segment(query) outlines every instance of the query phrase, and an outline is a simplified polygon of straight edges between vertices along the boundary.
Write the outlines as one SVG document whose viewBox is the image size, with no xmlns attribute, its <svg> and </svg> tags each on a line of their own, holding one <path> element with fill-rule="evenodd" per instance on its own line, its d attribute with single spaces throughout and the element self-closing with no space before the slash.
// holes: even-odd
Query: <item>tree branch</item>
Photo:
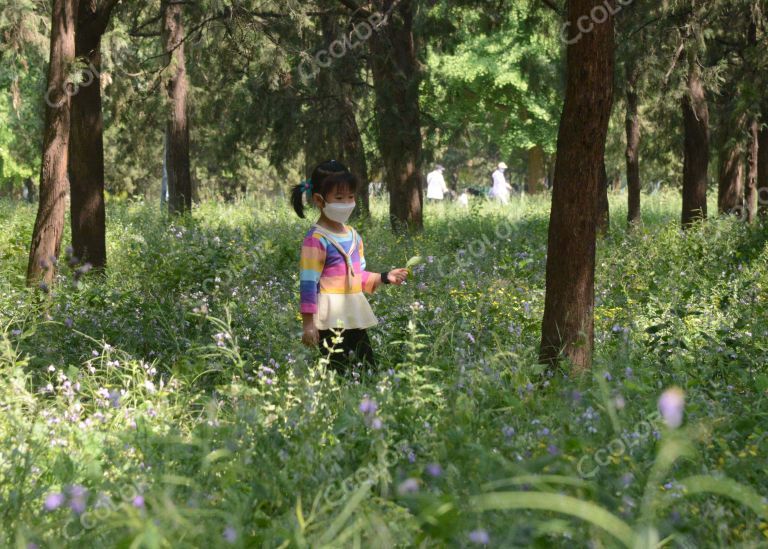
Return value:
<svg viewBox="0 0 768 549">
<path fill-rule="evenodd" d="M 351 10 L 352 10 L 354 16 L 359 14 L 364 17 L 368 17 L 372 14 L 367 10 L 359 6 L 358 6 L 354 0 L 339 0 L 340 3 Z"/>
<path fill-rule="evenodd" d="M 562 9 L 556 4 L 554 0 L 541 0 L 542 3 L 553 11 L 558 15 L 563 18 L 564 13 Z"/>
</svg>

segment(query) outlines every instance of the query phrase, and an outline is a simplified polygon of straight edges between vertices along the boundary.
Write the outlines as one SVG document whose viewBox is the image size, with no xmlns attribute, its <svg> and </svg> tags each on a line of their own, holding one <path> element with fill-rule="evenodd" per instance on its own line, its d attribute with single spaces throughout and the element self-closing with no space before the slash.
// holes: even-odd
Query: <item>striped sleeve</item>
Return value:
<svg viewBox="0 0 768 549">
<path fill-rule="evenodd" d="M 312 232 L 304 239 L 301 250 L 300 265 L 300 313 L 316 314 L 317 310 L 317 298 L 319 291 L 319 285 L 320 277 L 324 267 L 326 256 L 326 249 L 318 233 Z"/>
<path fill-rule="evenodd" d="M 360 259 L 360 266 L 362 277 L 362 288 L 364 292 L 369 293 L 375 292 L 381 282 L 381 277 L 379 273 L 374 273 L 366 271 L 366 262 L 364 252 L 363 238 L 358 235 L 358 247 Z"/>
</svg>

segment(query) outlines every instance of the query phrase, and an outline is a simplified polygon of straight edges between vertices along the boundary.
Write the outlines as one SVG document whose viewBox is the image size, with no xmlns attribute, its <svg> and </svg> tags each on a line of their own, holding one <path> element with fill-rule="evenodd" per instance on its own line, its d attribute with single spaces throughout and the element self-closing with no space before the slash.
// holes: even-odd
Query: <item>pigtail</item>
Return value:
<svg viewBox="0 0 768 549">
<path fill-rule="evenodd" d="M 313 170 L 311 178 L 292 187 L 290 197 L 291 205 L 298 216 L 303 219 L 305 216 L 304 209 L 303 195 L 306 194 L 308 203 L 313 193 L 318 193 L 324 196 L 327 189 L 326 180 L 333 176 L 344 175 L 351 175 L 347 167 L 343 164 L 335 160 L 330 160 L 320 164 Z M 356 178 L 352 186 L 353 190 L 356 185 Z"/>
</svg>

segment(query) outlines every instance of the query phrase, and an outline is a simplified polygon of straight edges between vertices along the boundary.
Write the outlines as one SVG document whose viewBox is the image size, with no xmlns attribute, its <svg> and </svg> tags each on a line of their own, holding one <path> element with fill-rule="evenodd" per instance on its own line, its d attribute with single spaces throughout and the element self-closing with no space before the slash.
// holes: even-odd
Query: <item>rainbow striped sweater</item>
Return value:
<svg viewBox="0 0 768 549">
<path fill-rule="evenodd" d="M 300 312 L 315 315 L 315 324 L 320 329 L 327 329 L 341 325 L 346 328 L 366 328 L 376 324 L 377 320 L 362 292 L 373 293 L 380 283 L 381 279 L 379 274 L 366 271 L 363 240 L 351 226 L 345 225 L 346 233 L 336 233 L 313 224 L 302 243 L 300 263 Z"/>
</svg>

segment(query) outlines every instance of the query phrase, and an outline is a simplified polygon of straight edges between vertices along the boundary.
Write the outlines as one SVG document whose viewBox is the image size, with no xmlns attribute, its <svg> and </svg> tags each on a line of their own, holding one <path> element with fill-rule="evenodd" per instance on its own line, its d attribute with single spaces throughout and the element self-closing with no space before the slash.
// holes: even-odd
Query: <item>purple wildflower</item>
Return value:
<svg viewBox="0 0 768 549">
<path fill-rule="evenodd" d="M 378 408 L 378 404 L 367 396 L 365 396 L 359 405 L 359 409 L 363 414 L 368 415 L 374 415 Z"/>
<path fill-rule="evenodd" d="M 69 498 L 69 505 L 72 510 L 79 515 L 85 511 L 86 507 L 86 501 L 88 492 L 86 488 L 80 485 L 71 485 L 68 490 Z"/>
<path fill-rule="evenodd" d="M 482 529 L 478 529 L 469 533 L 469 540 L 475 544 L 486 545 L 489 543 L 490 539 L 488 534 L 486 530 Z"/>
<path fill-rule="evenodd" d="M 64 494 L 60 493 L 50 493 L 46 498 L 44 503 L 44 507 L 47 511 L 51 511 L 56 509 L 61 506 L 65 502 L 65 498 Z"/>
<path fill-rule="evenodd" d="M 443 471 L 441 466 L 437 463 L 429 463 L 426 468 L 426 472 L 431 476 L 435 478 L 440 477 Z"/>
<path fill-rule="evenodd" d="M 224 539 L 230 544 L 234 544 L 237 539 L 237 533 L 234 527 L 230 525 L 225 528 L 223 534 Z"/>
</svg>

